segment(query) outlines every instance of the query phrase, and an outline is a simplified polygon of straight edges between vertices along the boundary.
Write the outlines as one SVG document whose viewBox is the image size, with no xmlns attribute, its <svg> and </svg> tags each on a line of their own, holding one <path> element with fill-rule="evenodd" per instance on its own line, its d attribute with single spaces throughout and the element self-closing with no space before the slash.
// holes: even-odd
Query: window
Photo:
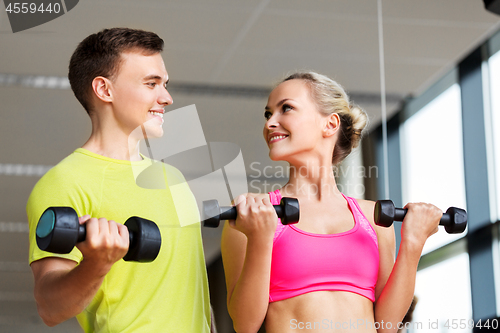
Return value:
<svg viewBox="0 0 500 333">
<path fill-rule="evenodd" d="M 497 132 L 500 127 L 500 96 L 498 93 L 500 90 L 500 52 L 498 52 L 491 57 L 490 56 L 489 63 L 490 90 L 491 112 L 491 124 L 490 128 L 492 133 L 493 141 L 493 145 L 494 173 L 493 179 L 489 180 L 494 184 L 495 190 L 493 193 L 494 195 L 496 191 L 496 204 L 492 205 L 495 207 L 500 207 L 500 133 Z M 498 211 L 494 211 L 494 214 L 497 220 L 499 218 Z"/>
<path fill-rule="evenodd" d="M 494 188 L 490 190 L 490 195 L 496 197 L 489 202 L 492 207 L 493 222 L 496 222 L 500 217 L 499 204 L 500 206 L 500 134 L 498 131 L 500 124 L 500 97 L 498 93 L 500 86 L 500 51 L 489 58 L 488 64 L 489 66 L 489 97 L 491 113 L 485 117 L 490 117 L 491 125 L 486 131 L 490 131 L 493 142 L 491 149 L 488 153 L 492 154 L 494 165 L 489 175 L 490 177 L 489 182 Z M 493 238 L 495 241 L 492 252 L 494 260 L 493 261 L 496 288 L 497 314 L 500 303 L 500 266 L 499 262 L 500 254 L 500 243 L 497 241 L 500 233 L 500 226 L 493 231 Z"/>
<path fill-rule="evenodd" d="M 444 211 L 449 207 L 453 206 L 465 209 L 466 205 L 463 154 L 462 126 L 460 88 L 458 84 L 454 84 L 408 119 L 402 126 L 402 141 L 401 146 L 403 185 L 403 202 L 430 202 Z M 439 232 L 428 239 L 424 248 L 424 254 L 434 250 L 459 238 L 465 237 L 465 233 L 448 235 L 442 227 Z"/>
<path fill-rule="evenodd" d="M 459 333 L 472 332 L 472 306 L 469 267 L 469 258 L 468 253 L 462 253 L 451 258 L 431 266 L 418 271 L 417 275 L 415 293 L 418 299 L 413 315 L 413 321 L 410 327 L 412 333 L 423 332 L 439 332 L 444 333 L 448 332 Z"/>
</svg>

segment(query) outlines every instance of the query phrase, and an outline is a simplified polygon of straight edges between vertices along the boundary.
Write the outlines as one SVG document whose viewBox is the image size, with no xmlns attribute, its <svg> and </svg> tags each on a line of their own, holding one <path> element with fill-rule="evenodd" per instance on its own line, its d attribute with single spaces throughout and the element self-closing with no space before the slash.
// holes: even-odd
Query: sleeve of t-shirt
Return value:
<svg viewBox="0 0 500 333">
<path fill-rule="evenodd" d="M 40 250 L 36 242 L 36 228 L 39 220 L 44 211 L 50 207 L 72 207 L 76 212 L 78 216 L 82 216 L 86 214 L 87 209 L 84 198 L 82 198 L 79 187 L 75 180 L 61 173 L 56 166 L 44 175 L 35 186 L 29 197 L 26 208 L 29 227 L 29 265 L 34 261 L 49 257 L 57 257 L 72 260 L 78 263 L 82 260 L 82 253 L 75 247 L 69 254 L 56 254 Z"/>
</svg>

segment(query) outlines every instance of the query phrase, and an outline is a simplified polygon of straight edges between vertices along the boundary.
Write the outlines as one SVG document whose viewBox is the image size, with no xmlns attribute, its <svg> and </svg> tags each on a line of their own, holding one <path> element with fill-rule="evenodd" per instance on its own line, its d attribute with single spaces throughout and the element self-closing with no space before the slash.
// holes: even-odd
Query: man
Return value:
<svg viewBox="0 0 500 333">
<path fill-rule="evenodd" d="M 139 154 L 139 139 L 130 135 L 141 125 L 148 135 L 161 136 L 164 108 L 174 102 L 166 89 L 169 78 L 161 54 L 164 41 L 152 32 L 115 27 L 90 35 L 79 44 L 70 61 L 69 78 L 73 92 L 88 113 L 92 123 L 92 132 L 88 141 L 48 172 L 36 185 L 28 201 L 27 210 L 30 227 L 30 262 L 35 281 L 35 297 L 39 313 L 46 325 L 53 326 L 75 316 L 86 332 L 210 332 L 210 313 L 207 278 L 199 224 L 181 227 L 180 221 L 181 215 L 198 214 L 195 200 L 187 185 L 184 191 L 176 191 L 185 207 L 182 212 L 176 211 L 168 186 L 158 189 L 144 189 L 136 184 L 132 168 L 145 169 L 153 162 Z M 43 210 L 51 206 L 70 206 L 76 210 L 87 230 L 86 240 L 82 242 L 68 255 L 60 255 L 42 251 L 36 246 L 35 229 Z M 122 225 L 129 216 L 138 216 L 155 222 L 159 227 L 162 239 L 161 250 L 156 260 L 151 263 L 124 262 L 121 258 L 127 253 L 129 238 L 127 228 Z M 183 180 L 182 174 L 172 167 L 164 166 L 164 182 Z"/>
</svg>

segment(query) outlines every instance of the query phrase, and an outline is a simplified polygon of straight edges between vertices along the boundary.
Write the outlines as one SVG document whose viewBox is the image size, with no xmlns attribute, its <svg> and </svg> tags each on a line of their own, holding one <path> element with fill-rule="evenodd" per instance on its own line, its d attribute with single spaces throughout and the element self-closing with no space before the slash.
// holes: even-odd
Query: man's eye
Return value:
<svg viewBox="0 0 500 333">
<path fill-rule="evenodd" d="M 155 87 L 156 85 L 156 83 L 154 82 L 150 82 L 146 84 L 151 87 Z"/>
</svg>

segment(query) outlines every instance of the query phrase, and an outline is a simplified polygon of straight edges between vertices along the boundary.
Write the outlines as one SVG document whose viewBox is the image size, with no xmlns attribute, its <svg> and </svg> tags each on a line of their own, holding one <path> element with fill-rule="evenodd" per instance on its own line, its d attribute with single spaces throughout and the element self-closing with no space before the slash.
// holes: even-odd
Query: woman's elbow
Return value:
<svg viewBox="0 0 500 333">
<path fill-rule="evenodd" d="M 229 313 L 233 321 L 233 328 L 235 332 L 240 333 L 254 333 L 258 332 L 264 320 L 265 319 L 259 320 L 252 320 L 249 318 L 243 318 L 233 315 L 230 310 L 230 312 Z"/>
<path fill-rule="evenodd" d="M 247 324 L 244 325 L 242 324 L 233 323 L 233 329 L 238 333 L 255 333 L 259 331 L 261 325 L 257 325 Z"/>
</svg>

